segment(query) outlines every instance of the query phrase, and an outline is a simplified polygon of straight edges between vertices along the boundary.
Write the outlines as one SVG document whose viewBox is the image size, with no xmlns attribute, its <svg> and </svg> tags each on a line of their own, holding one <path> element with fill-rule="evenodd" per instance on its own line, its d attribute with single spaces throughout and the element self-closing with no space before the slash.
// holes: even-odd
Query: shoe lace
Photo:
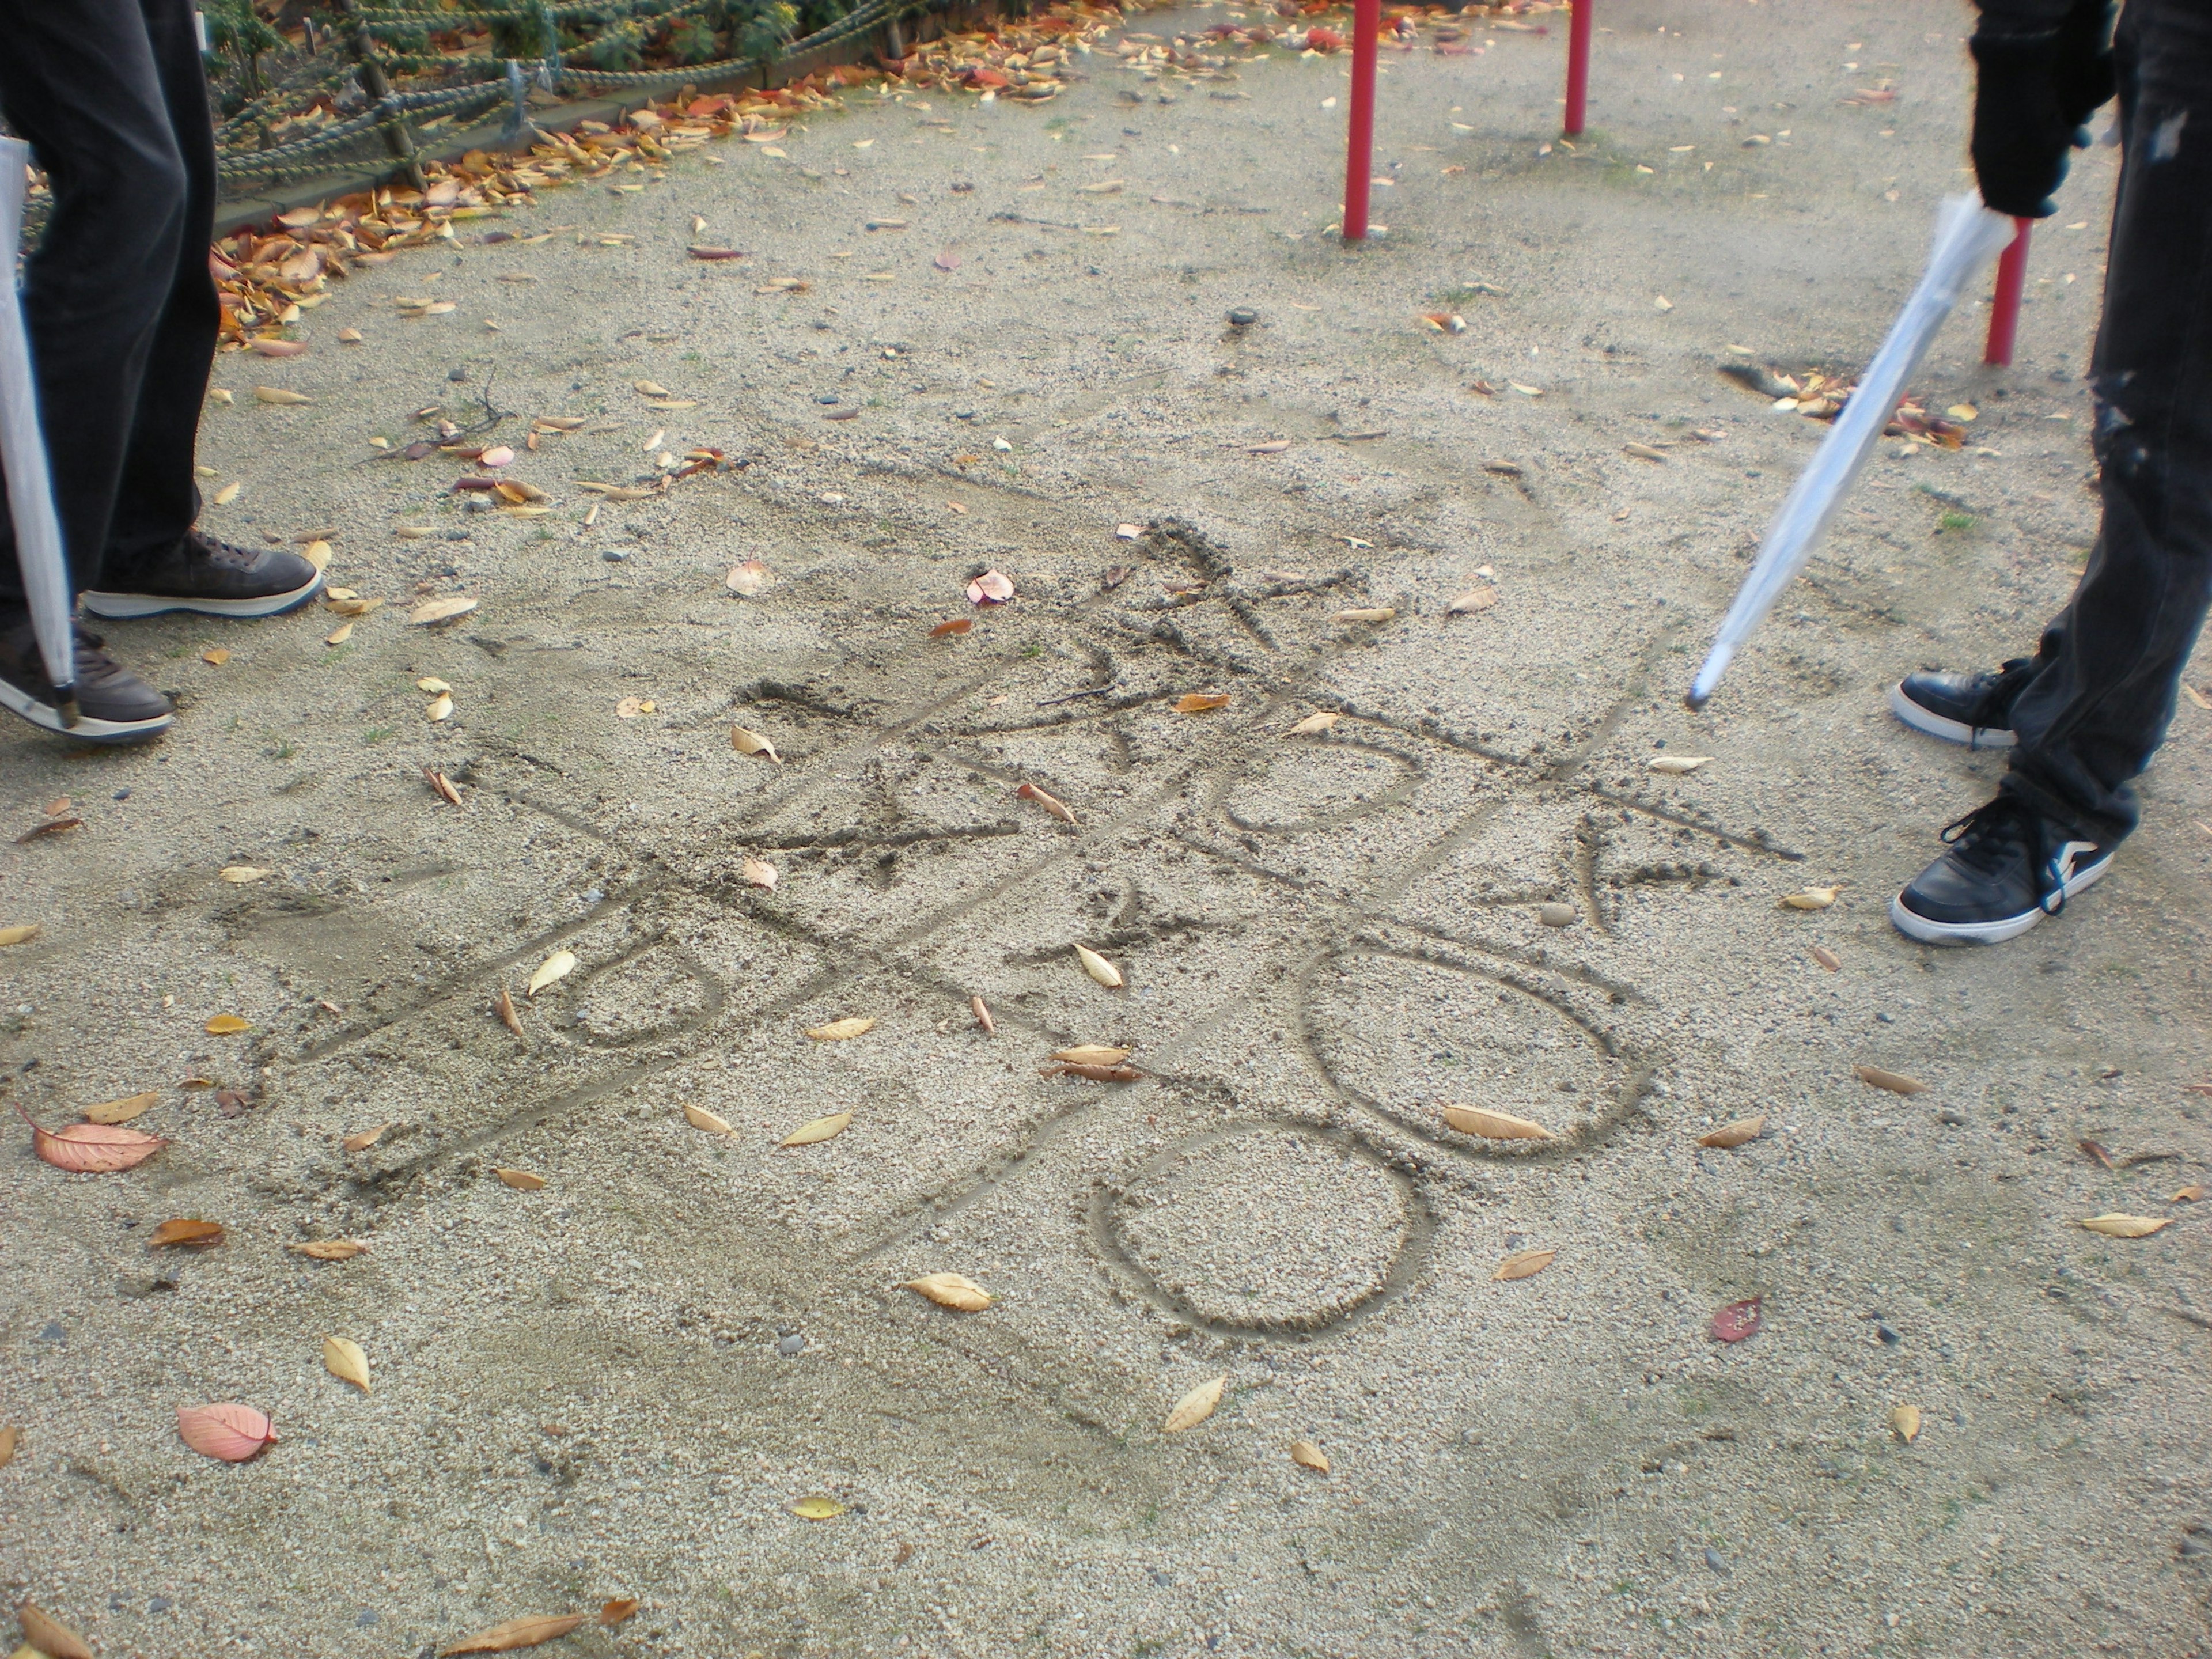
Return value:
<svg viewBox="0 0 2212 1659">
<path fill-rule="evenodd" d="M 2010 707 L 2033 676 L 2034 659 L 2025 657 L 2004 660 L 1996 674 L 1990 677 L 1977 708 L 1977 724 L 1984 726 L 2006 725 L 2008 721 Z"/>
<path fill-rule="evenodd" d="M 1944 827 L 1940 838 L 1952 848 L 1955 862 L 1980 876 L 1997 877 L 2026 860 L 2037 871 L 2039 903 L 2047 915 L 2057 915 L 2065 904 L 2065 884 L 2050 840 L 2035 814 L 2011 796 L 2002 793 Z"/>
<path fill-rule="evenodd" d="M 242 570 L 252 568 L 260 556 L 254 551 L 194 530 L 188 537 L 188 550 L 195 551 L 214 562 Z"/>
</svg>

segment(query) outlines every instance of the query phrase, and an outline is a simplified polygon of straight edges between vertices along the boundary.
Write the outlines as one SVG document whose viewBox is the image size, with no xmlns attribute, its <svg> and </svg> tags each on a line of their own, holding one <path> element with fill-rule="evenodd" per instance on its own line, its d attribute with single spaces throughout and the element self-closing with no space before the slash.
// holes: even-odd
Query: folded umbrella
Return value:
<svg viewBox="0 0 2212 1659">
<path fill-rule="evenodd" d="M 0 310 L 0 467 L 4 467 L 7 495 L 18 558 L 34 631 L 64 726 L 75 726 L 79 720 L 75 692 L 74 601 L 51 482 L 24 319 L 15 283 L 10 279 Z M 31 150 L 22 140 L 0 137 L 0 252 L 12 261 L 20 241 Z"/>
<path fill-rule="evenodd" d="M 1686 699 L 1692 710 L 1704 708 L 1737 651 L 1764 621 L 1783 591 L 1801 572 L 1892 417 L 1905 385 L 1962 293 L 1984 264 L 2015 235 L 2015 222 L 1985 207 L 1976 195 L 1946 198 L 1938 211 L 1934 244 L 1924 275 L 1812 459 L 1784 501 Z"/>
</svg>

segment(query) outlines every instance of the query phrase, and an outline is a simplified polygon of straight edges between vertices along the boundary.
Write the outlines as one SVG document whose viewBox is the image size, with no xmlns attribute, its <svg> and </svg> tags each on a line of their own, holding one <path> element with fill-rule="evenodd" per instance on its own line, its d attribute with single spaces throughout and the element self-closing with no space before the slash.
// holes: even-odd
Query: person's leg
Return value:
<svg viewBox="0 0 2212 1659">
<path fill-rule="evenodd" d="M 39 245 L 26 262 L 22 293 L 54 492 L 76 589 L 90 586 L 100 571 L 125 456 L 120 435 L 132 431 L 153 337 L 172 289 L 185 237 L 186 179 L 139 0 L 0 0 L 0 112 L 31 145 L 53 189 L 53 209 Z M 21 605 L 23 593 L 9 526 L 0 514 L 0 609 Z"/>
<path fill-rule="evenodd" d="M 2111 241 L 2106 301 L 2092 368 L 2104 513 L 2101 533 L 2080 584 L 2039 655 L 2040 671 L 2012 706 L 2017 746 L 2002 790 L 2046 818 L 2108 847 L 2134 830 L 2138 811 L 2128 781 L 2146 769 L 2172 718 L 2179 682 L 2212 604 L 2212 414 L 2198 392 L 2212 367 L 2212 10 L 2184 0 L 2129 0 L 2117 40 L 2124 152 Z"/>
</svg>

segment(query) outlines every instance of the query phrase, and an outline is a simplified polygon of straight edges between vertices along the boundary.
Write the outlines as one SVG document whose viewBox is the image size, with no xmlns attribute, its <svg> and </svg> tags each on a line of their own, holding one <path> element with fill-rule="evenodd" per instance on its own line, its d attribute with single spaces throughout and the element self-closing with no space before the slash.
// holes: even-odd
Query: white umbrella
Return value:
<svg viewBox="0 0 2212 1659">
<path fill-rule="evenodd" d="M 2015 236 L 2015 222 L 1985 207 L 1975 195 L 1946 198 L 1937 215 L 1934 244 L 1925 272 L 1842 411 L 1778 510 L 1755 562 L 1723 621 L 1717 637 L 1686 698 L 1691 709 L 1704 708 L 1739 648 L 1764 621 L 1781 593 L 1800 573 L 1893 416 L 1904 387 L 1966 288 L 1988 260 Z"/>
<path fill-rule="evenodd" d="M 0 304 L 0 454 L 18 558 L 33 627 L 64 726 L 78 724 L 74 670 L 73 596 L 54 502 L 23 314 L 11 270 L 5 304 Z M 0 254 L 13 262 L 20 242 L 31 148 L 19 138 L 0 138 Z"/>
</svg>

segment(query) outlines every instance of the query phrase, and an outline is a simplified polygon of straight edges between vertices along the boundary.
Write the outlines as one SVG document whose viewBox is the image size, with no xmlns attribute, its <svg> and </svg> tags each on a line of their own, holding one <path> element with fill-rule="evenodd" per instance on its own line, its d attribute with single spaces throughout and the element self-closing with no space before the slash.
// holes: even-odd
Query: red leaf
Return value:
<svg viewBox="0 0 2212 1659">
<path fill-rule="evenodd" d="M 168 1144 L 167 1139 L 119 1127 L 86 1122 L 70 1125 L 59 1132 L 49 1132 L 40 1127 L 18 1105 L 17 1111 L 33 1128 L 36 1154 L 50 1164 L 70 1172 L 93 1173 L 118 1172 L 135 1167 Z"/>
<path fill-rule="evenodd" d="M 1762 1298 L 1756 1297 L 1726 1305 L 1713 1315 L 1709 1331 L 1713 1340 L 1726 1344 L 1738 1343 L 1757 1334 L 1763 1327 Z"/>
<path fill-rule="evenodd" d="M 1012 580 L 1001 573 L 993 569 L 970 581 L 967 588 L 967 596 L 971 604 L 979 605 L 1004 603 L 1011 599 L 1015 591 Z"/>
<path fill-rule="evenodd" d="M 195 1407 L 179 1407 L 177 1413 L 179 1436 L 190 1448 L 212 1458 L 233 1462 L 248 1461 L 277 1439 L 268 1416 L 255 1408 L 230 1401 Z"/>
</svg>

